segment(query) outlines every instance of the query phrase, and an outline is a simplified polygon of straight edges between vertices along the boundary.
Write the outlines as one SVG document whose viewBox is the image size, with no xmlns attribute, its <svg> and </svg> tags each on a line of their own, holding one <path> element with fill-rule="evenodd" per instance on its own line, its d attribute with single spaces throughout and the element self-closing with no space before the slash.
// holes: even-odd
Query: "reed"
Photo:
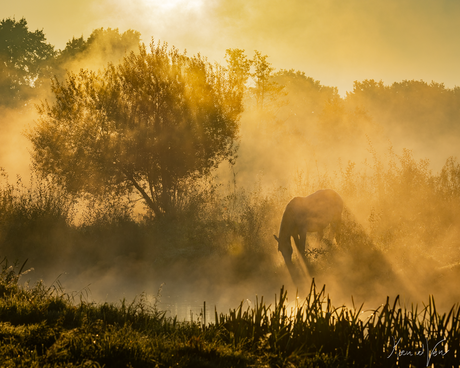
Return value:
<svg viewBox="0 0 460 368">
<path fill-rule="evenodd" d="M 460 313 L 459 305 L 455 305 L 446 313 L 437 313 L 434 297 L 430 296 L 429 301 L 420 312 L 414 304 L 409 308 L 401 307 L 399 296 L 392 302 L 388 297 L 385 303 L 365 317 L 363 306 L 349 308 L 344 306 L 335 308 L 326 294 L 325 287 L 318 290 L 313 280 L 308 297 L 301 303 L 296 300 L 295 306 L 288 310 L 287 293 L 283 288 L 273 307 L 258 300 L 254 307 L 243 310 L 243 304 L 225 314 L 216 315 L 217 324 L 224 330 L 224 340 L 236 348 L 243 348 L 260 353 L 266 351 L 284 361 L 288 360 L 295 365 L 301 365 L 310 359 L 322 354 L 327 357 L 333 357 L 344 364 L 352 366 L 370 367 L 423 366 L 422 364 L 434 364 L 441 367 L 457 366 L 460 361 L 459 355 Z"/>
</svg>

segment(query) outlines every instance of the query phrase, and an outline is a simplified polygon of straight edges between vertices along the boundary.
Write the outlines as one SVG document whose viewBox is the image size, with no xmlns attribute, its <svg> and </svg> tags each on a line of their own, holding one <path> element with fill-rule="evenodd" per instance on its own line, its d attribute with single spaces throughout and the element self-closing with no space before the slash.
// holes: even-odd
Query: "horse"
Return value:
<svg viewBox="0 0 460 368">
<path fill-rule="evenodd" d="M 330 223 L 331 225 L 334 239 L 338 240 L 342 217 L 343 205 L 343 201 L 339 194 L 333 190 L 329 189 L 315 191 L 316 192 L 306 197 L 295 197 L 286 206 L 281 222 L 279 233 L 279 237 L 274 236 L 278 243 L 278 249 L 282 254 L 288 268 L 292 270 L 292 260 L 291 258 L 293 251 L 291 244 L 291 237 L 293 237 L 297 248 L 305 262 L 305 248 L 307 240 L 307 233 L 317 232 L 320 242 L 324 236 L 324 230 Z"/>
</svg>

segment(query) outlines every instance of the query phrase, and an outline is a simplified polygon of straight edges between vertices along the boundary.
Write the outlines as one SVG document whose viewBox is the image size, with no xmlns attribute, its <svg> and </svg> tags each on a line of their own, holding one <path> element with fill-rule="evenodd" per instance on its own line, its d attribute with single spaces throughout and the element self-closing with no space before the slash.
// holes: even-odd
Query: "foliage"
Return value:
<svg viewBox="0 0 460 368">
<path fill-rule="evenodd" d="M 267 60 L 268 56 L 262 54 L 256 50 L 251 64 L 254 66 L 254 71 L 251 76 L 255 84 L 255 86 L 250 89 L 251 93 L 254 97 L 257 109 L 262 110 L 265 108 L 273 107 L 274 102 L 280 98 L 283 94 L 284 86 L 280 85 L 275 81 L 273 79 L 274 74 L 273 73 L 274 69 Z"/>
<path fill-rule="evenodd" d="M 239 94 L 242 100 L 247 89 L 246 84 L 250 75 L 250 70 L 252 61 L 247 59 L 246 55 L 244 54 L 244 50 L 238 49 L 227 49 L 225 57 L 227 64 L 227 68 L 229 72 L 230 77 L 234 80 L 233 84 L 237 86 Z"/>
<path fill-rule="evenodd" d="M 94 30 L 89 37 L 85 40 L 83 36 L 68 41 L 65 48 L 57 53 L 53 66 L 54 75 L 60 80 L 64 79 L 67 71 L 71 71 L 78 70 L 82 68 L 87 69 L 89 68 L 95 70 L 106 66 L 109 62 L 116 63 L 120 62 L 125 55 L 132 51 L 137 51 L 140 44 L 140 33 L 136 31 L 130 30 L 120 33 L 118 29 L 105 28 L 100 28 Z"/>
<path fill-rule="evenodd" d="M 274 69 L 267 60 L 268 55 L 262 55 L 259 51 L 255 50 L 253 59 L 247 59 L 243 49 L 227 49 L 225 57 L 227 63 L 227 67 L 230 73 L 236 81 L 236 85 L 240 86 L 241 95 L 249 91 L 248 100 L 248 105 L 253 105 L 259 111 L 273 109 L 279 102 L 281 97 L 285 96 L 284 86 L 274 80 Z M 251 82 L 248 84 L 248 77 L 251 77 Z"/>
<path fill-rule="evenodd" d="M 29 31 L 26 20 L 23 18 L 17 22 L 14 18 L 5 18 L 0 23 L 0 100 L 2 105 L 13 107 L 18 104 L 27 100 L 31 96 L 33 89 L 38 88 L 43 82 L 43 80 L 51 76 L 50 61 L 54 58 L 55 54 L 53 46 L 47 43 L 43 30 L 37 30 L 33 32 Z"/>
<path fill-rule="evenodd" d="M 70 74 L 65 84 L 54 81 L 53 90 L 57 101 L 52 106 L 45 102 L 40 108 L 40 121 L 30 136 L 34 148 L 33 157 L 35 168 L 45 174 L 51 174 L 71 192 L 107 193 L 114 190 L 119 194 L 127 194 L 135 190 L 143 199 L 148 207 L 158 216 L 171 212 L 187 190 L 191 182 L 207 174 L 223 160 L 233 160 L 236 149 L 234 143 L 237 137 L 239 116 L 242 110 L 238 88 L 219 66 L 212 66 L 199 56 L 187 57 L 174 49 L 168 50 L 167 45 L 152 44 L 150 53 L 142 46 L 139 54 L 130 53 L 118 67 L 111 65 L 99 73 L 81 71 L 78 75 Z"/>
<path fill-rule="evenodd" d="M 354 81 L 353 92 L 348 92 L 344 102 L 352 109 L 357 107 L 363 109 L 389 133 L 394 130 L 413 131 L 415 128 L 418 139 L 424 141 L 433 139 L 432 131 L 436 129 L 436 135 L 442 137 L 458 130 L 458 118 L 460 110 L 460 93 L 459 86 L 451 89 L 445 87 L 442 83 L 407 80 L 396 82 L 391 85 L 386 85 L 381 81 L 377 82 L 371 79 L 360 82 Z"/>
<path fill-rule="evenodd" d="M 22 270 L 18 272 L 4 260 L 0 277 L 0 289 L 4 291 L 0 298 L 0 336 L 3 342 L 0 351 L 0 358 L 4 367 L 108 366 L 115 367 L 138 366 L 152 367 L 163 366 L 216 366 L 231 367 L 235 366 L 308 367 L 316 366 L 333 367 L 370 366 L 390 367 L 426 364 L 427 360 L 443 368 L 458 364 L 458 348 L 460 344 L 460 309 L 456 304 L 446 313 L 437 313 L 434 297 L 420 311 L 416 305 L 409 308 L 402 307 L 398 298 L 392 303 L 389 299 L 376 310 L 366 311 L 361 308 L 334 307 L 324 288 L 317 290 L 314 281 L 305 300 L 288 301 L 287 292 L 282 288 L 273 307 L 265 303 L 263 297 L 251 308 L 243 309 L 243 304 L 225 314 L 215 311 L 215 322 L 205 325 L 200 322 L 180 322 L 175 318 L 169 318 L 153 304 L 149 304 L 142 295 L 129 304 L 124 300 L 117 304 L 96 304 L 82 301 L 75 303 L 72 296 L 55 287 L 46 288 L 40 283 L 33 287 L 18 285 Z"/>
<path fill-rule="evenodd" d="M 73 297 L 59 288 L 46 288 L 40 283 L 33 287 L 18 286 L 22 270 L 15 276 L 15 267 L 9 267 L 4 259 L 0 276 L 0 290 L 8 290 L 0 296 L 0 336 L 2 343 L 0 350 L 0 358 L 4 367 L 54 367 L 61 366 L 72 367 L 97 366 L 123 367 L 132 366 L 152 367 L 163 366 L 246 366 L 254 359 L 248 354 L 233 350 L 220 343 L 219 333 L 216 328 L 209 332 L 196 323 L 191 324 L 179 322 L 174 318 L 168 318 L 153 305 L 148 303 L 143 296 L 128 304 L 125 300 L 118 304 L 95 304 L 82 301 L 74 304 Z"/>
<path fill-rule="evenodd" d="M 418 245 L 422 245 L 427 248 L 443 239 L 448 232 L 458 227 L 457 217 L 459 212 L 454 204 L 458 199 L 457 194 L 458 187 L 456 168 L 458 164 L 454 158 L 449 158 L 440 173 L 435 176 L 429 169 L 429 161 L 425 159 L 417 162 L 410 150 L 404 150 L 400 156 L 396 154 L 390 148 L 388 162 L 386 166 L 378 157 L 374 155 L 374 173 L 366 181 L 359 184 L 361 191 L 368 191 L 373 197 L 371 214 L 369 218 L 371 227 L 371 236 L 384 247 L 390 246 L 396 238 L 416 238 Z"/>
<path fill-rule="evenodd" d="M 10 184 L 5 173 L 0 171 L 1 186 L 0 191 L 0 244 L 3 254 L 18 256 L 27 253 L 30 259 L 38 266 L 43 264 L 60 247 L 63 234 L 71 232 L 71 224 L 75 215 L 74 208 L 74 199 L 59 187 L 47 180 L 39 180 L 31 175 L 30 185 L 26 186 L 19 177 L 15 184 Z M 54 256 L 53 260 L 65 255 L 61 252 L 58 256 Z"/>
<path fill-rule="evenodd" d="M 350 308 L 344 307 L 334 308 L 324 288 L 318 291 L 313 280 L 309 295 L 303 301 L 297 300 L 288 304 L 287 293 L 282 288 L 273 308 L 265 304 L 262 297 L 253 308 L 243 309 L 243 304 L 226 314 L 216 315 L 216 321 L 227 329 L 223 339 L 234 346 L 255 351 L 264 356 L 271 366 L 309 366 L 313 360 L 329 364 L 323 366 L 362 366 L 389 367 L 425 364 L 428 356 L 431 363 L 441 366 L 450 366 L 458 362 L 460 310 L 458 305 L 453 306 L 448 313 L 439 314 L 436 309 L 434 298 L 430 298 L 429 302 L 420 312 L 416 306 L 409 309 L 401 306 L 398 297 L 392 304 L 388 297 L 385 304 L 375 310 L 364 311 L 363 306 Z M 424 350 L 423 354 L 416 355 L 416 352 Z M 438 341 L 442 343 L 434 348 Z"/>
<path fill-rule="evenodd" d="M 109 62 L 119 62 L 126 53 L 138 49 L 140 42 L 140 33 L 129 29 L 120 35 L 118 29 L 104 28 L 95 29 L 86 40 L 82 36 L 68 41 L 64 49 L 56 51 L 53 45 L 46 43 L 45 35 L 43 30 L 29 31 L 26 19 L 17 21 L 13 18 L 6 18 L 0 22 L 0 69 L 0 96 L 1 104 L 8 107 L 17 107 L 31 99 L 48 94 L 51 78 L 56 77 L 60 79 L 65 77 L 67 70 L 78 70 L 82 68 L 98 69 L 104 66 Z"/>
<path fill-rule="evenodd" d="M 297 129 L 302 129 L 304 125 L 311 124 L 313 119 L 322 112 L 326 103 L 340 98 L 337 87 L 330 87 L 323 85 L 319 81 L 305 75 L 305 73 L 300 71 L 282 69 L 273 74 L 273 80 L 279 84 L 284 86 L 290 103 L 285 107 L 281 113 L 285 120 L 289 119 L 289 125 L 292 130 Z"/>
</svg>

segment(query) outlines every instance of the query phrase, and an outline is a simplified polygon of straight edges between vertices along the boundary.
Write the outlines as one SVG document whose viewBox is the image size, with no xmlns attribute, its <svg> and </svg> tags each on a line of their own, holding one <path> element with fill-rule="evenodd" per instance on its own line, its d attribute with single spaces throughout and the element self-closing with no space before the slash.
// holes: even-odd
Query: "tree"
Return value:
<svg viewBox="0 0 460 368">
<path fill-rule="evenodd" d="M 60 51 L 56 57 L 55 74 L 60 78 L 64 78 L 67 70 L 80 70 L 82 67 L 87 68 L 89 64 L 94 69 L 104 66 L 109 62 L 118 63 L 122 59 L 125 54 L 138 49 L 140 42 L 140 33 L 132 30 L 128 30 L 121 34 L 118 29 L 107 28 L 107 29 L 100 28 L 94 30 L 86 41 L 82 36 L 68 41 L 64 50 Z"/>
<path fill-rule="evenodd" d="M 268 55 L 262 55 L 259 51 L 255 50 L 255 54 L 252 63 L 255 69 L 254 73 L 251 75 L 254 81 L 255 85 L 252 89 L 252 93 L 255 98 L 257 109 L 263 110 L 267 104 L 272 104 L 281 97 L 285 95 L 283 92 L 284 86 L 280 85 L 273 80 L 274 75 L 273 73 L 274 69 L 267 60 Z"/>
<path fill-rule="evenodd" d="M 157 217 L 170 213 L 186 192 L 188 183 L 207 174 L 223 160 L 233 161 L 235 157 L 239 117 L 243 109 L 238 87 L 221 66 L 210 64 L 200 56 L 188 57 L 173 48 L 168 50 L 167 45 L 156 45 L 152 42 L 149 53 L 145 46 L 140 47 L 139 54 L 129 53 L 118 66 L 110 65 L 101 72 L 82 71 L 78 74 L 69 74 L 65 83 L 54 80 L 52 88 L 56 100 L 51 106 L 47 101 L 39 107 L 40 118 L 37 125 L 29 134 L 33 147 L 33 161 L 35 169 L 46 175 L 51 175 L 71 192 L 101 194 L 115 191 L 120 194 L 137 192 Z"/>
<path fill-rule="evenodd" d="M 248 79 L 250 75 L 250 70 L 252 61 L 247 59 L 246 55 L 244 54 L 244 50 L 238 49 L 227 49 L 225 57 L 227 64 L 227 69 L 229 73 L 230 78 L 232 78 L 234 86 L 237 86 L 239 93 L 242 99 L 246 89 L 246 84 Z"/>
<path fill-rule="evenodd" d="M 297 136 L 302 135 L 309 137 L 315 134 L 312 129 L 317 125 L 318 119 L 326 104 L 340 98 L 337 88 L 323 85 L 319 81 L 305 75 L 305 73 L 300 71 L 282 69 L 274 74 L 273 81 L 285 87 L 283 91 L 287 94 L 288 102 L 280 110 L 278 115 L 280 120 L 285 121 L 285 127 L 289 129 L 289 133 Z"/>
<path fill-rule="evenodd" d="M 227 69 L 235 85 L 239 86 L 239 91 L 242 96 L 249 90 L 249 96 L 258 110 L 271 109 L 275 104 L 277 109 L 281 102 L 280 98 L 286 96 L 283 85 L 281 85 L 275 81 L 276 74 L 273 73 L 274 69 L 267 60 L 268 56 L 262 54 L 256 50 L 252 60 L 248 60 L 244 52 L 246 50 L 238 49 L 227 49 L 225 57 L 227 64 Z M 247 82 L 250 76 L 252 80 L 249 87 Z M 251 67 L 254 67 L 254 71 L 251 73 Z"/>
<path fill-rule="evenodd" d="M 385 128 L 386 132 L 391 135 L 395 133 L 416 136 L 418 141 L 427 141 L 432 146 L 435 131 L 443 136 L 458 136 L 460 124 L 460 96 L 457 89 L 448 89 L 441 83 L 410 80 L 404 80 L 387 86 L 381 81 L 365 80 L 361 82 L 355 81 L 352 92 L 348 92 L 345 101 L 350 108 L 359 108 L 365 110 L 379 123 Z"/>
<path fill-rule="evenodd" d="M 23 17 L 18 23 L 15 19 L 7 18 L 0 21 L 0 103 L 4 105 L 14 105 L 28 98 L 32 92 L 34 88 L 39 87 L 42 82 L 51 75 L 49 61 L 53 59 L 55 54 L 53 46 L 47 43 L 43 31 L 39 30 L 32 32 L 28 31 L 27 22 Z"/>
</svg>

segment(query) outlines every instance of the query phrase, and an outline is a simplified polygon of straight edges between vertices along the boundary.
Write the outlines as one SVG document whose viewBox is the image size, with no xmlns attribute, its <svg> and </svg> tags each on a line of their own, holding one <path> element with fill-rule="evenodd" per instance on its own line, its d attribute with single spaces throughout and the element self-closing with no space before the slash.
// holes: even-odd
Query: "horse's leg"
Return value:
<svg viewBox="0 0 460 368">
<path fill-rule="evenodd" d="M 323 241 L 324 235 L 324 229 L 320 230 L 317 233 L 318 239 L 321 244 L 322 239 Z"/>
<path fill-rule="evenodd" d="M 339 243 L 340 239 L 341 221 L 339 220 L 340 221 L 336 221 L 332 223 L 331 223 L 333 235 L 332 239 L 333 241 L 335 237 L 335 239 L 337 244 Z"/>
<path fill-rule="evenodd" d="M 306 231 L 302 231 L 299 235 L 299 244 L 298 249 L 301 255 L 308 268 L 308 260 L 306 256 L 306 249 L 308 244 L 307 243 Z"/>
<path fill-rule="evenodd" d="M 300 234 L 296 233 L 293 237 L 295 242 L 295 244 L 299 253 L 301 254 L 305 253 L 304 252 L 305 245 L 302 246 L 301 238 Z M 303 247 L 303 251 L 302 249 Z"/>
<path fill-rule="evenodd" d="M 300 231 L 300 232 L 293 235 L 294 240 L 298 251 L 303 259 L 305 259 L 306 239 L 306 232 L 302 231 Z"/>
<path fill-rule="evenodd" d="M 296 244 L 298 250 L 300 254 L 304 255 L 305 254 L 306 242 L 306 233 L 305 233 L 302 231 L 301 231 L 294 237 Z"/>
<path fill-rule="evenodd" d="M 321 244 L 323 242 L 328 246 L 326 247 L 331 247 L 334 238 L 332 235 L 332 240 L 329 239 L 324 237 L 324 229 L 319 231 L 318 230 L 318 235 L 319 243 Z M 332 232 L 334 232 L 333 229 Z"/>
</svg>

